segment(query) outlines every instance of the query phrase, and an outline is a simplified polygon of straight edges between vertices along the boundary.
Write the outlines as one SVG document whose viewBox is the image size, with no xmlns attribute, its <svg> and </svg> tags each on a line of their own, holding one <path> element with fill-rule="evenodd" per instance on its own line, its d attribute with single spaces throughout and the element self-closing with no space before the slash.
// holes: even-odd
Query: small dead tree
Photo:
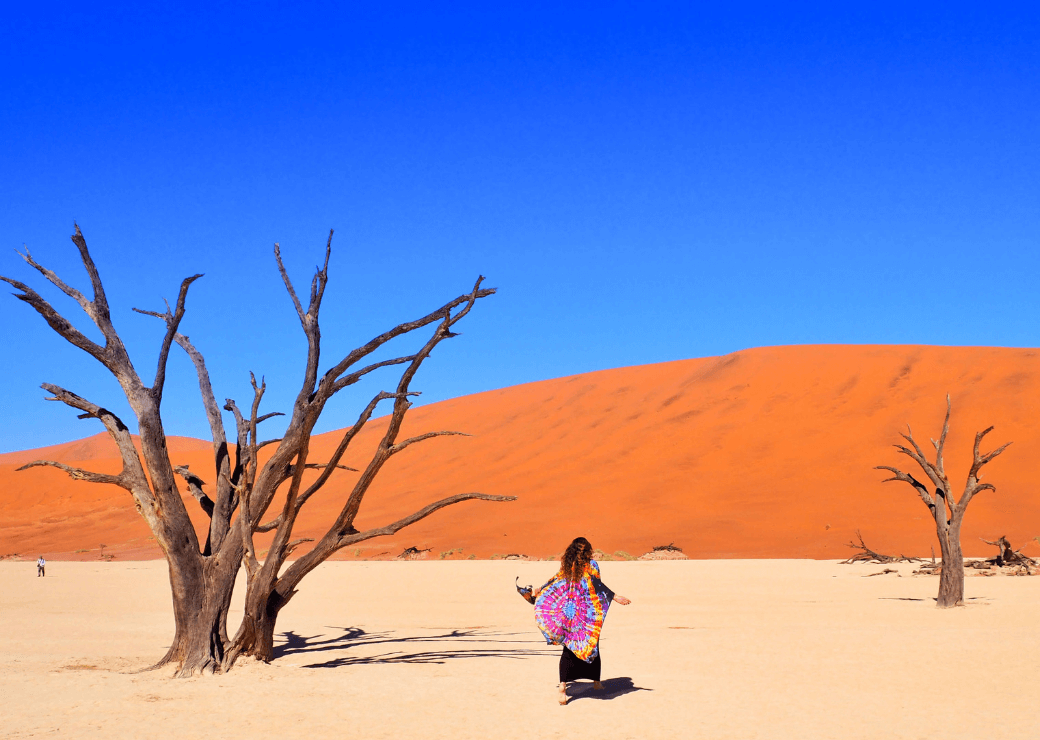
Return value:
<svg viewBox="0 0 1040 740">
<path fill-rule="evenodd" d="M 189 287 L 201 274 L 183 280 L 175 305 L 162 312 L 134 310 L 161 319 L 165 325 L 155 376 L 150 385 L 138 374 L 114 326 L 100 276 L 78 225 L 72 238 L 88 274 L 94 295 L 91 299 L 36 262 L 27 250 L 21 257 L 82 308 L 106 340 L 100 345 L 83 334 L 33 289 L 15 279 L 0 277 L 21 292 L 15 296 L 35 309 L 58 334 L 99 361 L 119 383 L 137 419 L 141 450 L 139 456 L 126 423 L 107 409 L 57 385 L 42 384 L 51 397 L 103 423 L 119 449 L 124 468 L 116 475 L 98 473 L 51 461 L 34 461 L 19 469 L 48 465 L 62 470 L 75 480 L 118 485 L 129 492 L 168 561 L 176 630 L 170 649 L 155 667 L 174 663 L 180 676 L 230 670 L 237 658 L 247 654 L 268 662 L 272 658 L 275 621 L 290 600 L 304 577 L 338 550 L 375 537 L 390 535 L 444 507 L 470 499 L 509 501 L 516 498 L 465 492 L 439 500 L 394 522 L 360 531 L 354 525 L 365 494 L 389 458 L 422 441 L 461 432 L 433 431 L 399 441 L 403 420 L 415 394 L 409 387 L 419 367 L 441 341 L 457 336 L 453 329 L 478 301 L 496 292 L 482 287 L 482 276 L 470 290 L 423 317 L 394 327 L 340 358 L 323 373 L 319 372 L 320 337 L 319 313 L 327 281 L 332 235 L 330 231 L 323 265 L 313 274 L 307 307 L 300 300 L 282 262 L 278 244 L 273 248 L 276 264 L 307 339 L 304 377 L 282 438 L 259 441 L 258 425 L 279 413 L 259 413 L 267 385 L 250 374 L 254 394 L 249 409 L 244 414 L 230 397 L 222 407 L 235 417 L 237 442 L 232 453 L 203 356 L 180 330 Z M 166 378 L 167 359 L 173 343 L 183 348 L 194 364 L 213 442 L 214 478 L 207 493 L 202 477 L 170 461 L 160 410 Z M 352 469 L 340 464 L 348 447 L 384 400 L 393 404 L 385 432 L 328 530 L 308 551 L 287 566 L 288 557 L 306 540 L 292 537 L 301 509 L 336 471 Z M 375 371 L 394 366 L 403 368 L 392 391 L 377 393 L 343 435 L 330 460 L 309 461 L 310 437 L 324 407 L 337 393 Z M 419 351 L 364 365 L 366 359 L 390 341 L 430 326 L 433 330 Z M 237 573 L 243 565 L 247 574 L 244 618 L 234 638 L 227 637 L 227 614 Z M 199 540 L 176 486 L 178 474 L 210 520 L 204 541 Z M 263 560 L 257 556 L 253 542 L 255 533 L 274 532 L 273 542 Z M 258 452 L 269 445 L 274 451 L 262 463 Z M 319 471 L 315 480 L 305 483 L 304 470 Z M 276 500 L 282 504 L 266 519 Z"/>
<path fill-rule="evenodd" d="M 991 564 L 1000 567 L 1015 565 L 1022 566 L 1028 568 L 1036 566 L 1036 561 L 1022 553 L 1024 545 L 1016 551 L 1004 535 L 1003 535 L 996 540 L 992 541 L 980 538 L 985 543 L 994 546 L 998 548 L 998 553 L 993 559 L 979 561 L 987 566 Z"/>
<path fill-rule="evenodd" d="M 942 558 L 937 606 L 944 608 L 963 604 L 964 574 L 963 557 L 960 540 L 960 532 L 966 508 L 976 494 L 985 490 L 996 491 L 995 485 L 980 482 L 981 468 L 1004 451 L 1010 442 L 986 454 L 979 453 L 982 438 L 994 429 L 993 425 L 976 434 L 973 450 L 973 460 L 964 489 L 958 501 L 955 497 L 944 469 L 944 447 L 949 428 L 951 408 L 950 398 L 947 394 L 947 411 L 939 440 L 931 440 L 936 452 L 934 463 L 929 460 L 913 437 L 911 430 L 901 435 L 913 448 L 895 444 L 895 448 L 915 461 L 935 487 L 934 497 L 926 486 L 911 475 L 889 466 L 876 466 L 877 469 L 890 471 L 894 476 L 883 481 L 904 481 L 912 486 L 933 515 Z"/>
</svg>

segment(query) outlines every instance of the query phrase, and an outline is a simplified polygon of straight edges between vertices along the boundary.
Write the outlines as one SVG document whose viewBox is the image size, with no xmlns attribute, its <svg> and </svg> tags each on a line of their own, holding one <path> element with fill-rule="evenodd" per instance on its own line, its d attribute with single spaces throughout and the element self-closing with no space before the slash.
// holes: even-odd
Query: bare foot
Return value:
<svg viewBox="0 0 1040 740">
<path fill-rule="evenodd" d="M 593 684 L 593 689 L 598 691 L 603 689 L 603 684 L 599 681 L 594 681 Z"/>
<path fill-rule="evenodd" d="M 568 704 L 569 698 L 566 692 L 566 683 L 559 683 L 559 694 L 558 698 L 560 706 Z"/>
</svg>

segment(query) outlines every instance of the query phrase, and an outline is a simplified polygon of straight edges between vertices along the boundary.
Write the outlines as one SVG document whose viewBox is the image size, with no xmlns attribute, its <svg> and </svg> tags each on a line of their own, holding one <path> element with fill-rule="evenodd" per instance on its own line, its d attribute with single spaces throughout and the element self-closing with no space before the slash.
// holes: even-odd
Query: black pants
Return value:
<svg viewBox="0 0 1040 740">
<path fill-rule="evenodd" d="M 592 662 L 586 662 L 578 657 L 564 645 L 559 665 L 560 684 L 581 679 L 599 681 L 601 676 L 601 660 L 598 652 Z"/>
<path fill-rule="evenodd" d="M 42 566 L 38 565 L 38 577 L 46 576 L 45 575 L 45 570 L 44 566 Z"/>
</svg>

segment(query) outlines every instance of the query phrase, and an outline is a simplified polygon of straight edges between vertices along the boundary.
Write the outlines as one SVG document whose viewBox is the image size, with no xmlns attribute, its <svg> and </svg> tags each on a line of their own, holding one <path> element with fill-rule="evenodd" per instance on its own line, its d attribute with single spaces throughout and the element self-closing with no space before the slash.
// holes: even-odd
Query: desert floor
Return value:
<svg viewBox="0 0 1040 740">
<path fill-rule="evenodd" d="M 1040 577 L 968 577 L 966 607 L 940 611 L 934 607 L 937 577 L 911 576 L 911 566 L 899 566 L 899 573 L 867 577 L 882 567 L 801 560 L 603 562 L 605 583 L 634 601 L 611 609 L 602 638 L 605 692 L 596 695 L 588 683 L 575 684 L 569 706 L 557 706 L 554 690 L 558 648 L 547 648 L 534 627 L 531 608 L 515 593 L 512 582 L 541 583 L 556 570 L 552 562 L 333 562 L 313 573 L 281 618 L 276 659 L 269 666 L 245 660 L 227 675 L 174 681 L 167 672 L 134 673 L 162 655 L 173 630 L 164 562 L 51 562 L 46 578 L 36 578 L 34 562 L 0 562 L 0 736 L 10 737 L 415 738 L 542 738 L 569 737 L 650 738 L 1034 738 L 1038 736 Z"/>
</svg>

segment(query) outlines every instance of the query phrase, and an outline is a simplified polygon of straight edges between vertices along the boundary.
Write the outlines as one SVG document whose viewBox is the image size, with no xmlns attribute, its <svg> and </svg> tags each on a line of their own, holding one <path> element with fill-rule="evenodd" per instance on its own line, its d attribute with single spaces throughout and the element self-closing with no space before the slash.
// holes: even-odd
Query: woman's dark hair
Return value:
<svg viewBox="0 0 1040 740">
<path fill-rule="evenodd" d="M 585 537 L 578 537 L 572 541 L 561 558 L 561 570 L 565 578 L 570 581 L 575 581 L 579 580 L 592 559 L 593 549 L 590 542 Z"/>
</svg>

